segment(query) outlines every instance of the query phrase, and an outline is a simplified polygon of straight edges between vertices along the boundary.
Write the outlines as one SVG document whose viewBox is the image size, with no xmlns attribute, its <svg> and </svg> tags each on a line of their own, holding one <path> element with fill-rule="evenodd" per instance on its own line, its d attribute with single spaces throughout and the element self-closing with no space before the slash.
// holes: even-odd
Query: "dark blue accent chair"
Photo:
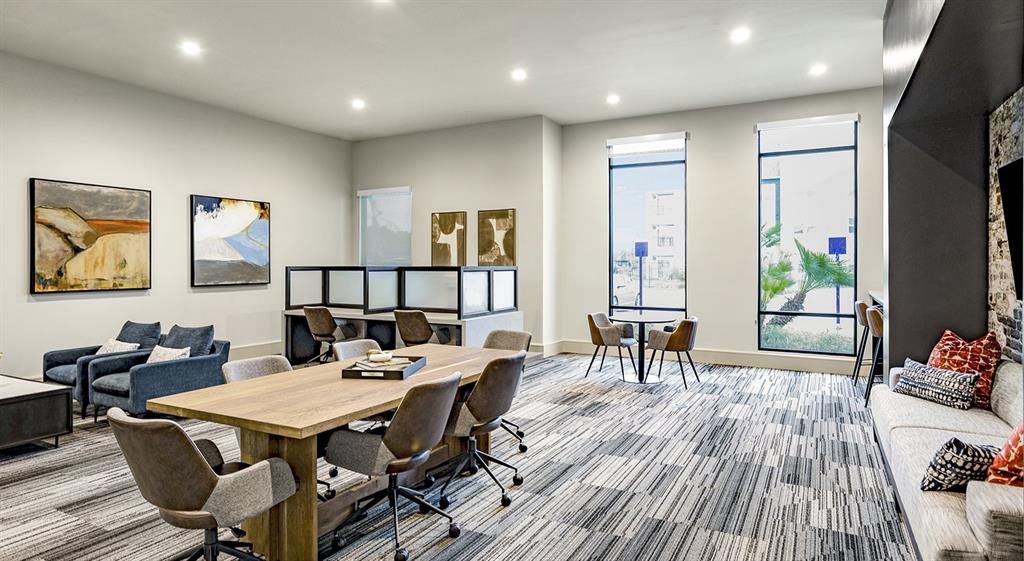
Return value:
<svg viewBox="0 0 1024 561">
<path fill-rule="evenodd" d="M 124 353 L 118 356 L 98 357 L 88 364 L 88 374 L 89 400 L 95 405 L 94 414 L 98 417 L 100 407 L 118 407 L 136 416 L 145 414 L 147 400 L 213 386 L 224 383 L 221 366 L 227 361 L 230 347 L 230 341 L 214 340 L 209 354 L 148 364 L 149 350 Z M 167 337 L 162 336 L 161 345 Z"/>
</svg>

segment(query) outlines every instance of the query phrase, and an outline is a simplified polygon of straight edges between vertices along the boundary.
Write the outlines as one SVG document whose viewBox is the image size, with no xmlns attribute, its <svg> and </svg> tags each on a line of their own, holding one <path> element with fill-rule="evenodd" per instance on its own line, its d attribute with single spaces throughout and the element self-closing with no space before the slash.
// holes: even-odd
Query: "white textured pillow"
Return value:
<svg viewBox="0 0 1024 561">
<path fill-rule="evenodd" d="M 190 347 L 180 348 L 169 348 L 156 345 L 153 349 L 147 360 L 147 363 L 153 363 L 184 358 L 188 358 L 190 355 Z"/>
<path fill-rule="evenodd" d="M 111 338 L 98 349 L 95 354 L 99 355 L 104 354 L 108 354 L 118 352 L 124 352 L 137 350 L 140 346 L 139 343 L 129 343 Z"/>
</svg>

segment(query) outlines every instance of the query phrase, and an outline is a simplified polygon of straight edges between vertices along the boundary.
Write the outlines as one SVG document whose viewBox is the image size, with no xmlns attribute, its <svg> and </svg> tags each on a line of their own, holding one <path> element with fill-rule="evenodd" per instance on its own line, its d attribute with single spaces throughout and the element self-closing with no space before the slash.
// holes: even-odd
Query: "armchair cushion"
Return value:
<svg viewBox="0 0 1024 561">
<path fill-rule="evenodd" d="M 190 347 L 190 356 L 202 356 L 210 353 L 213 345 L 214 337 L 214 328 L 212 325 L 200 327 L 182 327 L 175 324 L 160 343 L 161 346 L 175 348 L 179 348 Z"/>
<path fill-rule="evenodd" d="M 124 397 L 128 397 L 130 393 L 130 374 L 126 372 L 107 375 L 99 378 L 94 381 L 92 385 L 93 389 L 105 393 Z"/>
<path fill-rule="evenodd" d="M 75 385 L 77 380 L 78 370 L 77 364 L 74 363 L 70 364 L 66 364 L 50 367 L 45 373 L 47 379 L 67 385 Z"/>
<path fill-rule="evenodd" d="M 160 322 L 152 323 L 138 323 L 130 321 L 126 321 L 122 327 L 116 339 L 123 342 L 132 343 L 138 343 L 140 348 L 152 348 L 157 342 L 160 336 L 161 328 Z"/>
<path fill-rule="evenodd" d="M 190 347 L 176 348 L 172 348 L 156 345 L 150 354 L 146 362 L 149 364 L 184 358 L 188 358 L 190 355 Z"/>
<path fill-rule="evenodd" d="M 75 364 L 79 358 L 95 354 L 95 352 L 101 347 L 98 345 L 91 346 L 51 351 L 45 353 L 43 357 L 43 371 L 45 372 L 56 366 L 70 364 Z"/>
<path fill-rule="evenodd" d="M 108 339 L 96 352 L 98 355 L 115 353 L 116 352 L 126 352 L 138 350 L 141 347 L 139 343 L 121 341 L 116 339 Z"/>
</svg>

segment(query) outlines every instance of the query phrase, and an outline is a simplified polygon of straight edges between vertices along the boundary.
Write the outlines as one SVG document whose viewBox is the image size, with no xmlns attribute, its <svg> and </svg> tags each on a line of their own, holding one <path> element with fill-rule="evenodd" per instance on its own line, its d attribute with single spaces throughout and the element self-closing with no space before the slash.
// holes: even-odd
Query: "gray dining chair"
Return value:
<svg viewBox="0 0 1024 561">
<path fill-rule="evenodd" d="M 649 335 L 648 348 L 652 349 L 652 359 L 648 365 L 647 372 L 648 377 L 653 364 L 653 359 L 659 349 L 661 352 L 658 375 L 660 378 L 666 351 L 675 353 L 679 364 L 680 372 L 684 384 L 684 388 L 688 389 L 681 353 L 685 353 L 696 378 L 700 383 L 699 374 L 690 354 L 695 345 L 698 323 L 698 318 L 690 317 L 679 321 L 672 332 L 652 330 Z"/>
<path fill-rule="evenodd" d="M 371 351 L 380 351 L 381 349 L 377 341 L 370 339 L 357 339 L 335 343 L 333 347 L 336 359 L 342 360 L 361 357 L 366 358 L 367 353 Z"/>
<path fill-rule="evenodd" d="M 637 370 L 632 353 L 631 348 L 638 343 L 634 336 L 633 325 L 624 323 L 613 324 L 605 313 L 589 313 L 587 317 L 592 342 L 595 346 L 595 350 L 585 375 L 587 378 L 599 350 L 604 349 L 599 369 L 602 370 L 608 347 L 617 347 L 619 356 L 620 369 L 624 381 L 625 375 L 621 350 L 624 346 L 629 353 L 630 361 L 636 374 Z"/>
<path fill-rule="evenodd" d="M 493 330 L 488 334 L 483 344 L 483 348 L 513 351 L 529 351 L 533 336 L 527 332 L 508 330 Z M 522 453 L 528 452 L 528 448 L 524 441 L 526 434 L 517 423 L 503 417 L 501 427 L 518 441 L 518 450 Z"/>
</svg>

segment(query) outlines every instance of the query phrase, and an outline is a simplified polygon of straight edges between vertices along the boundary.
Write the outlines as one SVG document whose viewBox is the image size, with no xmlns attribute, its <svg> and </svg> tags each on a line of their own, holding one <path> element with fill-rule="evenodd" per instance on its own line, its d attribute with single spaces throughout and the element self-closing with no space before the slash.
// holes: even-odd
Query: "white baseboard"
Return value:
<svg viewBox="0 0 1024 561">
<path fill-rule="evenodd" d="M 691 352 L 695 361 L 714 364 L 782 369 L 809 372 L 820 372 L 851 375 L 854 359 L 850 357 L 838 357 L 823 355 L 795 354 L 766 351 L 750 351 L 698 348 Z M 546 356 L 560 352 L 587 355 L 593 354 L 594 346 L 591 342 L 582 340 L 562 340 L 555 343 L 550 343 L 542 346 Z M 666 359 L 676 361 L 675 357 L 666 353 Z"/>
</svg>

